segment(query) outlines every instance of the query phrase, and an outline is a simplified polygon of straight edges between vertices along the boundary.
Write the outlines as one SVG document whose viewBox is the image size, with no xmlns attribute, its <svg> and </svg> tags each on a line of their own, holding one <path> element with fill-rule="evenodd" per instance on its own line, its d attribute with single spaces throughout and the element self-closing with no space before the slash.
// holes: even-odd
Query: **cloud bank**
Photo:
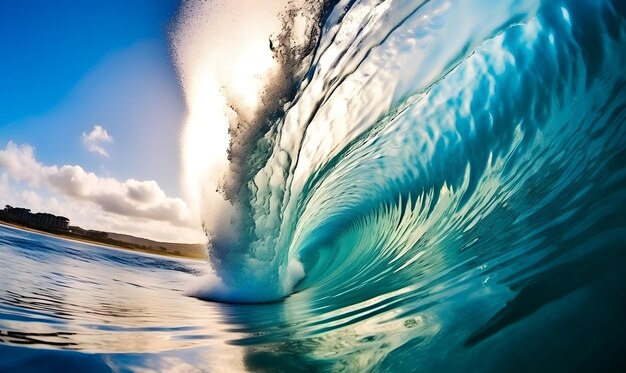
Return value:
<svg viewBox="0 0 626 373">
<path fill-rule="evenodd" d="M 73 224 L 93 224 L 95 229 L 109 230 L 137 235 L 147 235 L 154 239 L 176 241 L 197 242 L 203 238 L 199 224 L 186 202 L 179 198 L 168 197 L 155 180 L 141 181 L 133 179 L 122 181 L 108 177 L 101 177 L 92 172 L 86 171 L 79 165 L 45 166 L 36 159 L 34 148 L 26 144 L 18 145 L 10 141 L 0 153 L 0 197 L 7 199 L 7 203 L 25 202 L 27 207 L 61 214 L 69 217 Z M 12 189 L 21 189 L 21 194 Z M 18 197 L 19 201 L 10 200 Z"/>
<path fill-rule="evenodd" d="M 99 125 L 95 125 L 90 133 L 83 132 L 82 137 L 83 143 L 88 150 L 106 157 L 110 156 L 103 146 L 103 143 L 109 143 L 113 142 L 113 137 L 109 135 L 106 129 Z"/>
</svg>

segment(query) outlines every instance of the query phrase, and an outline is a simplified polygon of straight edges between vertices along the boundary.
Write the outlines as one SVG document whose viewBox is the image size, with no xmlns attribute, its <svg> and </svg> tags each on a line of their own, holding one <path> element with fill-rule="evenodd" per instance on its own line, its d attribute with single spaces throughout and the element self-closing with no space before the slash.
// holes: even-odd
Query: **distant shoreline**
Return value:
<svg viewBox="0 0 626 373">
<path fill-rule="evenodd" d="M 175 258 L 181 258 L 201 261 L 204 259 L 194 256 L 184 255 L 182 254 L 178 255 L 176 254 L 153 249 L 118 245 L 108 242 L 99 241 L 68 234 L 57 233 L 38 229 L 15 223 L 2 220 L 0 220 L 0 225 L 15 229 L 26 231 L 43 235 L 62 239 L 105 247 L 122 250 L 156 255 Z"/>
</svg>

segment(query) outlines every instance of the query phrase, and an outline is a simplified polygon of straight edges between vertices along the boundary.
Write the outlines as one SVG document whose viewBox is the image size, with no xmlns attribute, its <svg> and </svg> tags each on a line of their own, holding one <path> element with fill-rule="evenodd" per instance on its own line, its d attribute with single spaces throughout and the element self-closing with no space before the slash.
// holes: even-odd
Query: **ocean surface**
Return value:
<svg viewBox="0 0 626 373">
<path fill-rule="evenodd" d="M 434 263 L 430 269 L 439 273 L 415 281 L 413 287 L 363 300 L 358 290 L 368 283 L 353 284 L 354 293 L 329 294 L 333 289 L 327 284 L 294 294 L 280 302 L 251 305 L 230 304 L 204 301 L 185 295 L 184 284 L 209 271 L 206 263 L 117 250 L 0 226 L 0 371 L 179 372 L 296 371 L 494 371 L 616 371 L 624 367 L 625 295 L 623 240 L 600 252 L 592 251 L 544 271 L 523 265 L 524 278 L 512 288 L 497 278 L 515 278 L 516 270 L 501 270 L 516 257 L 510 256 L 478 266 L 468 263 L 445 269 Z M 407 281 L 398 275 L 397 281 Z"/>
<path fill-rule="evenodd" d="M 259 110 L 259 117 L 246 123 L 249 130 L 243 138 L 232 134 L 230 175 L 222 190 L 233 210 L 221 211 L 205 205 L 206 227 L 211 240 L 209 263 L 140 255 L 0 227 L 0 370 L 179 371 L 479 372 L 626 371 L 626 99 L 626 2 L 619 0 L 340 1 L 326 3 L 321 12 L 318 38 L 286 72 L 294 72 L 290 94 L 281 98 L 282 107 Z"/>
</svg>

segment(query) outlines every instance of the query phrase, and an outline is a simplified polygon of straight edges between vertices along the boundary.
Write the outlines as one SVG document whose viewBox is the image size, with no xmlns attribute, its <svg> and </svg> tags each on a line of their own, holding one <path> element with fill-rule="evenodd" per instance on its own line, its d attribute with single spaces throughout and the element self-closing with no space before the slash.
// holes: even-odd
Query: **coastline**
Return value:
<svg viewBox="0 0 626 373">
<path fill-rule="evenodd" d="M 116 245 L 111 243 L 98 241 L 80 237 L 51 232 L 37 229 L 14 223 L 0 220 L 0 225 L 10 228 L 47 236 L 61 239 L 71 241 L 108 248 L 112 249 L 128 251 L 154 255 L 180 259 L 185 259 L 198 261 L 202 261 L 205 259 L 199 257 L 184 255 L 177 255 L 172 253 L 156 250 L 131 247 L 127 247 L 120 245 Z"/>
</svg>

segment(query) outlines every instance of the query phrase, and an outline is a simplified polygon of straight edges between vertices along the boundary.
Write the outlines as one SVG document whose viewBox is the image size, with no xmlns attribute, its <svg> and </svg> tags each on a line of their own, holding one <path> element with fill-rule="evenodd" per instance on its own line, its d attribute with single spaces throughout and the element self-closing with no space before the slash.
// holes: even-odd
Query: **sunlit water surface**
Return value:
<svg viewBox="0 0 626 373">
<path fill-rule="evenodd" d="M 200 262 L 139 254 L 55 238 L 0 226 L 0 371 L 47 371 L 75 369 L 87 371 L 313 371 L 360 370 L 365 367 L 382 371 L 419 371 L 433 369 L 487 371 L 541 369 L 573 370 L 596 367 L 617 367 L 622 361 L 624 322 L 624 255 L 620 246 L 596 258 L 581 258 L 579 262 L 565 263 L 550 273 L 525 279 L 532 289 L 517 297 L 504 286 L 490 284 L 516 274 L 515 268 L 489 276 L 516 254 L 476 266 L 476 257 L 402 289 L 363 301 L 346 294 L 327 294 L 323 285 L 293 295 L 282 302 L 254 305 L 235 305 L 207 302 L 185 296 L 183 284 L 206 273 L 207 265 Z M 507 302 L 518 305 L 513 312 L 497 312 L 501 307 L 507 308 Z"/>
</svg>

